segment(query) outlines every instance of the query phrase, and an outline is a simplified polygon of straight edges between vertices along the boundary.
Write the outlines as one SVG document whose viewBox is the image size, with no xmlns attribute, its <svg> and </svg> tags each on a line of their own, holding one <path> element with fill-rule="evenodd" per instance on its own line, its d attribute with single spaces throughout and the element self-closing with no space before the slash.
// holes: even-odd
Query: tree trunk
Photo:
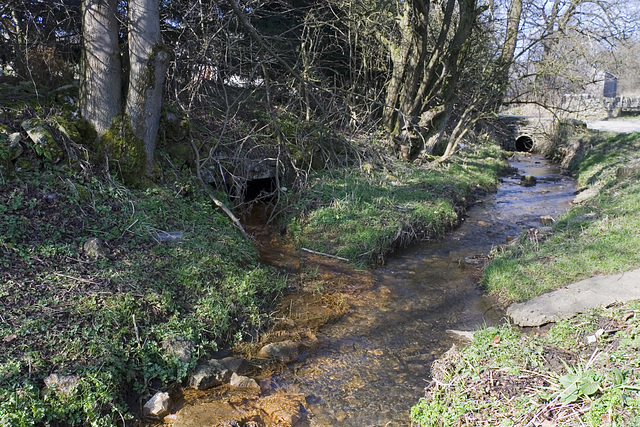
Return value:
<svg viewBox="0 0 640 427">
<path fill-rule="evenodd" d="M 388 85 L 383 112 L 383 122 L 392 134 L 396 134 L 402 130 L 404 118 L 404 112 L 399 109 L 399 102 L 403 91 L 410 54 L 412 50 L 412 44 L 413 38 L 412 34 L 411 19 L 412 12 L 410 2 L 405 2 L 402 16 L 399 20 L 398 24 L 401 35 L 400 40 L 396 43 L 390 40 L 390 55 L 392 63 L 392 74 Z"/>
<path fill-rule="evenodd" d="M 129 118 L 132 130 L 135 136 L 143 141 L 146 155 L 146 174 L 151 175 L 154 169 L 154 162 L 153 158 L 157 139 L 162 103 L 162 93 L 166 71 L 168 66 L 169 56 L 162 44 L 159 21 L 159 2 L 155 0 L 129 0 L 129 54 L 130 64 L 129 85 L 127 94 L 126 113 Z"/>
<path fill-rule="evenodd" d="M 117 0 L 84 0 L 83 5 L 83 77 L 80 92 L 81 115 L 93 125 L 100 137 L 110 128 L 113 121 L 121 111 L 121 65 L 118 40 Z"/>
</svg>

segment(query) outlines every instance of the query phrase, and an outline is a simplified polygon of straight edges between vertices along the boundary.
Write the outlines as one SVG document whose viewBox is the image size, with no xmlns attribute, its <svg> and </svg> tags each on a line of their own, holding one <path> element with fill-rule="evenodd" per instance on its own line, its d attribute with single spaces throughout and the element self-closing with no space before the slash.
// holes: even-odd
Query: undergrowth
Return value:
<svg viewBox="0 0 640 427">
<path fill-rule="evenodd" d="M 257 250 L 234 229 L 227 217 L 218 212 L 189 175 L 175 174 L 175 180 L 144 190 L 129 190 L 110 179 L 100 178 L 66 168 L 20 173 L 2 183 L 0 194 L 0 341 L 0 425 L 18 426 L 63 423 L 67 425 L 112 425 L 132 416 L 129 410 L 158 389 L 183 380 L 198 358 L 223 346 L 252 337 L 267 319 L 266 310 L 286 282 L 275 270 L 259 264 Z M 194 344 L 189 361 L 181 361 L 164 348 L 166 341 L 180 337 Z M 43 380 L 51 374 L 74 375 L 78 379 L 70 391 L 60 392 L 44 386 Z M 83 248 L 88 238 L 98 238 L 103 244 L 102 252 L 93 256 Z M 182 240 L 165 242 L 159 240 L 159 232 L 182 232 Z"/>
<path fill-rule="evenodd" d="M 471 426 L 484 425 L 501 426 L 544 425 L 563 426 L 631 426 L 640 424 L 640 383 L 637 352 L 640 348 L 640 313 L 638 303 L 604 310 L 557 322 L 545 335 L 522 334 L 510 325 L 486 328 L 476 333 L 472 342 L 463 349 L 453 348 L 433 364 L 432 371 L 433 379 L 425 390 L 425 395 L 411 410 L 412 420 L 420 426 Z"/>
<path fill-rule="evenodd" d="M 496 145 L 486 144 L 471 152 L 465 152 L 445 164 L 415 165 L 399 162 L 376 168 L 368 164 L 361 168 L 343 169 L 318 172 L 311 176 L 306 194 L 293 205 L 296 211 L 288 226 L 289 231 L 299 246 L 341 257 L 360 265 L 382 263 L 387 255 L 394 250 L 419 240 L 438 238 L 459 221 L 459 215 L 473 193 L 495 190 L 500 174 L 506 165 L 500 149 Z"/>
</svg>

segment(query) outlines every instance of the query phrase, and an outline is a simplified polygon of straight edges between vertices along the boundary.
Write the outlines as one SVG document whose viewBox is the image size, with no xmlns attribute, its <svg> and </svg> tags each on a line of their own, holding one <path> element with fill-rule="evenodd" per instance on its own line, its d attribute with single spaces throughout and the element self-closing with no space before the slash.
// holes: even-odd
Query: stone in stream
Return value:
<svg viewBox="0 0 640 427">
<path fill-rule="evenodd" d="M 234 373 L 241 375 L 249 370 L 249 363 L 245 359 L 232 357 L 225 357 L 219 361 L 228 369 Z"/>
<path fill-rule="evenodd" d="M 212 359 L 204 363 L 198 365 L 190 379 L 189 383 L 190 387 L 202 390 L 228 383 L 232 377 L 234 373 L 238 374 L 246 371 L 247 367 L 247 362 L 243 359 L 229 357 L 222 359 Z"/>
<path fill-rule="evenodd" d="M 234 372 L 232 375 L 229 383 L 231 387 L 249 389 L 247 388 L 256 389 L 261 389 L 257 382 L 253 379 L 248 377 L 239 375 Z"/>
<path fill-rule="evenodd" d="M 535 176 L 527 175 L 526 176 L 522 176 L 520 180 L 520 185 L 524 186 L 525 187 L 531 187 L 536 185 L 537 184 L 537 180 Z"/>
<path fill-rule="evenodd" d="M 190 380 L 189 385 L 193 388 L 200 390 L 204 390 L 224 384 L 228 382 L 232 376 L 233 372 L 220 362 L 220 360 L 212 359 L 205 363 L 197 366 Z"/>
<path fill-rule="evenodd" d="M 290 427 L 293 426 L 301 420 L 303 416 L 303 409 L 301 403 L 296 399 L 294 399 L 287 395 L 283 395 L 275 394 L 276 395 L 267 396 L 258 400 L 256 405 L 269 416 L 275 425 Z"/>
<path fill-rule="evenodd" d="M 170 413 L 171 399 L 168 392 L 158 392 L 148 401 L 147 401 L 143 407 L 143 416 L 151 418 L 162 419 Z"/>
<path fill-rule="evenodd" d="M 299 343 L 291 341 L 284 341 L 268 344 L 262 347 L 258 353 L 258 357 L 275 359 L 280 362 L 286 363 L 291 362 L 297 359 L 299 355 Z"/>
</svg>

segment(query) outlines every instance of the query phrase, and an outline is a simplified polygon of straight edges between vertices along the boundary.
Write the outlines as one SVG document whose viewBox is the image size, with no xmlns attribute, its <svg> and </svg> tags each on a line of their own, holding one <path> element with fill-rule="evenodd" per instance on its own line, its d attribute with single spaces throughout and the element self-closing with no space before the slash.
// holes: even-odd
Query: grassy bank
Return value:
<svg viewBox="0 0 640 427">
<path fill-rule="evenodd" d="M 229 219 L 217 211 L 192 175 L 163 163 L 164 178 L 144 189 L 129 189 L 104 172 L 93 172 L 90 162 L 46 158 L 23 139 L 24 150 L 16 160 L 11 152 L 4 152 L 0 180 L 0 336 L 3 351 L 0 357 L 0 424 L 22 426 L 64 423 L 70 425 L 115 425 L 133 417 L 136 409 L 154 392 L 182 382 L 201 358 L 244 340 L 254 340 L 266 323 L 287 278 L 260 263 L 253 243 L 242 238 Z M 458 220 L 458 214 L 474 192 L 494 190 L 500 171 L 506 166 L 500 149 L 491 143 L 472 149 L 443 165 L 419 166 L 398 162 L 369 167 L 315 173 L 302 199 L 296 199 L 288 230 L 300 246 L 347 257 L 357 264 L 378 263 L 392 250 L 421 238 L 436 238 Z M 21 131 L 16 109 L 6 111 L 2 137 Z M 174 342 L 190 343 L 187 361 L 170 348 Z M 81 142 L 64 148 L 71 151 L 81 146 Z"/>
<path fill-rule="evenodd" d="M 380 264 L 391 251 L 418 240 L 438 238 L 458 221 L 460 212 L 474 192 L 495 190 L 501 171 L 507 166 L 499 147 L 488 143 L 471 151 L 464 152 L 444 165 L 433 164 L 418 166 L 400 162 L 377 168 L 368 163 L 359 168 L 325 171 L 317 173 L 310 177 L 310 184 L 306 196 L 295 202 L 292 218 L 288 225 L 289 232 L 299 246 L 345 258 L 356 264 Z"/>
<path fill-rule="evenodd" d="M 640 266 L 640 181 L 637 173 L 630 170 L 631 175 L 615 176 L 619 168 L 637 167 L 640 162 L 640 135 L 593 133 L 576 137 L 567 145 L 565 162 L 577 179 L 578 187 L 587 191 L 598 189 L 597 194 L 572 209 L 555 223 L 553 235 L 543 242 L 525 238 L 498 253 L 486 269 L 483 280 L 488 292 L 504 303 L 527 300 L 548 290 L 557 288 L 593 275 L 620 272 Z"/>
<path fill-rule="evenodd" d="M 425 396 L 412 409 L 412 419 L 421 426 L 475 425 L 624 426 L 640 425 L 640 384 L 638 367 L 640 360 L 640 305 L 634 304 L 598 310 L 556 324 L 536 334 L 523 335 L 514 327 L 489 328 L 476 333 L 473 342 L 462 350 L 452 349 L 433 365 L 433 382 L 427 387 Z M 575 175 L 580 187 L 593 195 L 561 217 L 553 226 L 553 234 L 545 240 L 523 236 L 517 242 L 496 252 L 482 279 L 488 291 L 504 304 L 526 300 L 544 292 L 592 275 L 619 272 L 640 266 L 640 182 L 637 171 L 639 162 L 640 134 L 618 135 L 595 133 L 585 133 L 575 137 L 563 148 L 565 163 Z"/>
<path fill-rule="evenodd" d="M 0 178 L 0 345 L 0 424 L 13 426 L 54 424 L 77 425 L 120 425 L 140 401 L 162 387 L 182 381 L 199 357 L 254 334 L 266 317 L 267 309 L 286 282 L 277 272 L 259 264 L 257 251 L 211 203 L 191 177 L 175 175 L 171 181 L 145 190 L 131 191 L 112 180 L 93 177 L 74 168 L 52 166 Z M 188 360 L 181 360 L 166 347 L 169 340 L 183 339 L 193 343 Z M 69 375 L 71 388 L 45 387 L 44 379 L 52 374 Z M 181 232 L 183 237 L 175 241 L 162 241 L 162 232 Z M 92 237 L 100 241 L 97 251 L 85 245 Z"/>
</svg>

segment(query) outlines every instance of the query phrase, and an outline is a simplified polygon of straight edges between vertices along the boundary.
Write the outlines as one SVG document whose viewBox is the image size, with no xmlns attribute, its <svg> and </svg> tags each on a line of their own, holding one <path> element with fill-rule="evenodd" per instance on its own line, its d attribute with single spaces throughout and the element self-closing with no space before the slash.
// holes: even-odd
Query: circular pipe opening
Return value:
<svg viewBox="0 0 640 427">
<path fill-rule="evenodd" d="M 532 138 L 526 135 L 522 135 L 524 136 L 521 136 L 516 139 L 515 148 L 516 151 L 526 152 L 530 152 L 533 148 L 534 142 Z"/>
</svg>

